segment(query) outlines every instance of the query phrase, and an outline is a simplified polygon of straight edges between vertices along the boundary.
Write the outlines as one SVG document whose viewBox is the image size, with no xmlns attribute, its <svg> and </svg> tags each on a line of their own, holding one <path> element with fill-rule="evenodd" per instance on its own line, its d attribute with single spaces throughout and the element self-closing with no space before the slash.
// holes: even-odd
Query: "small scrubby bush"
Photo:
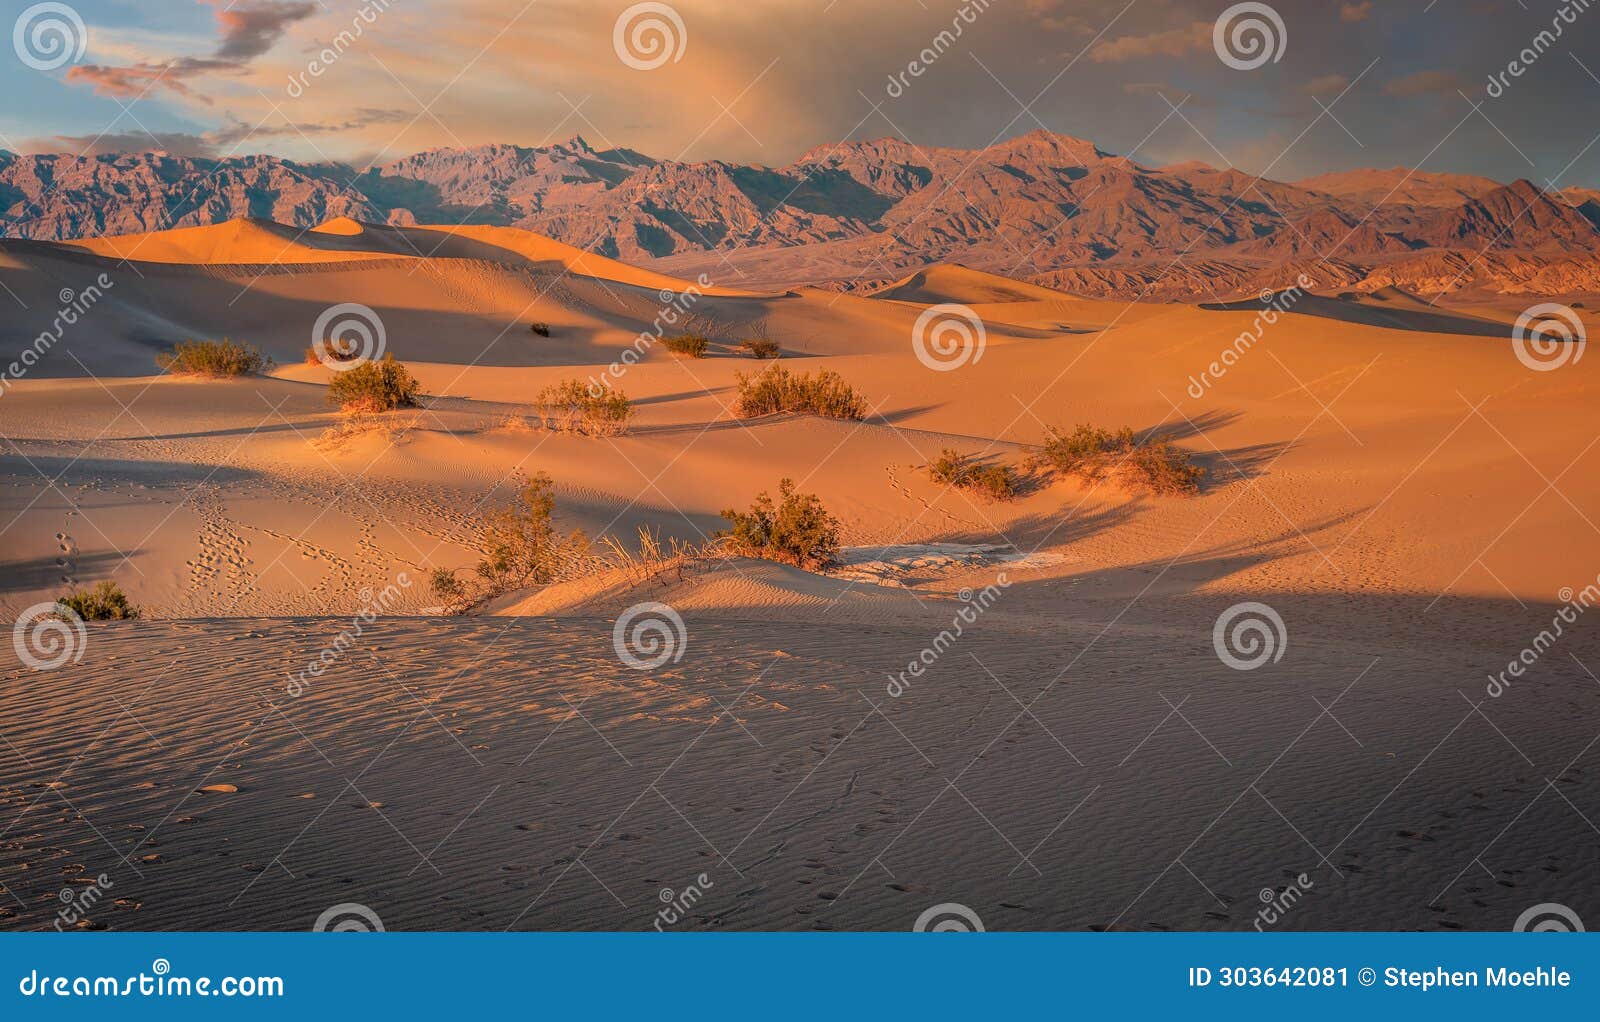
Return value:
<svg viewBox="0 0 1600 1022">
<path fill-rule="evenodd" d="M 838 522 L 815 495 L 795 493 L 793 481 L 786 478 L 780 482 L 779 501 L 775 503 L 767 492 L 761 492 L 746 513 L 731 508 L 720 513 L 733 527 L 718 534 L 732 553 L 787 563 L 811 570 L 826 568 L 837 560 L 840 549 Z"/>
<path fill-rule="evenodd" d="M 324 342 L 320 347 L 316 345 L 308 346 L 305 351 L 305 364 L 315 366 L 328 362 L 341 363 L 353 360 L 360 354 L 359 344 L 354 341 L 342 338 L 333 338 Z"/>
<path fill-rule="evenodd" d="M 930 477 L 936 482 L 962 489 L 994 501 L 1008 501 L 1017 497 L 1018 481 L 1012 468 L 1002 463 L 983 463 L 947 448 L 928 467 Z"/>
<path fill-rule="evenodd" d="M 541 390 L 536 400 L 540 413 L 551 428 L 594 436 L 615 436 L 623 433 L 634 410 L 629 400 L 623 392 L 604 386 L 593 386 L 578 380 L 567 380 Z"/>
<path fill-rule="evenodd" d="M 1159 495 L 1191 494 L 1197 492 L 1205 469 L 1192 463 L 1190 454 L 1165 439 L 1138 440 L 1131 429 L 1125 427 L 1115 432 L 1087 425 L 1080 425 L 1069 434 L 1053 427 L 1048 429 L 1039 460 L 1055 471 L 1091 482 L 1099 482 L 1114 472 L 1131 486 L 1148 490 Z"/>
<path fill-rule="evenodd" d="M 778 342 L 772 337 L 767 319 L 762 317 L 749 325 L 747 337 L 739 342 L 738 348 L 757 360 L 774 359 L 780 356 L 781 348 Z"/>
<path fill-rule="evenodd" d="M 792 373 L 779 364 L 750 377 L 736 372 L 739 413 L 745 416 L 757 416 L 782 412 L 806 412 L 829 417 L 859 420 L 865 417 L 868 407 L 866 400 L 835 372 L 823 369 L 814 373 Z"/>
<path fill-rule="evenodd" d="M 709 343 L 707 336 L 696 334 L 682 334 L 678 335 L 663 337 L 661 343 L 670 351 L 678 356 L 696 359 L 705 358 Z"/>
<path fill-rule="evenodd" d="M 550 328 L 546 323 L 540 322 L 536 322 L 530 325 L 530 332 L 538 336 L 548 338 L 551 334 Z"/>
<path fill-rule="evenodd" d="M 447 569 L 436 569 L 430 579 L 431 590 L 451 609 L 461 609 L 507 592 L 533 585 L 545 585 L 571 577 L 597 564 L 589 538 L 579 529 L 564 537 L 557 534 L 552 520 L 555 506 L 553 484 L 549 476 L 541 473 L 530 479 L 513 506 L 495 511 L 487 517 L 480 534 L 481 561 L 474 567 L 476 582 L 464 581 Z"/>
<path fill-rule="evenodd" d="M 739 343 L 739 348 L 755 359 L 761 360 L 778 358 L 781 354 L 781 348 L 777 341 L 766 339 L 747 339 Z"/>
<path fill-rule="evenodd" d="M 103 580 L 92 589 L 76 591 L 58 599 L 57 604 L 86 621 L 122 620 L 139 618 L 140 611 L 131 605 L 127 597 L 116 583 L 110 580 Z"/>
<path fill-rule="evenodd" d="M 167 373 L 198 375 L 214 377 L 234 377 L 259 372 L 272 366 L 272 361 L 253 346 L 225 339 L 221 341 L 204 340 L 176 342 L 174 351 L 156 356 L 156 365 Z"/>
<path fill-rule="evenodd" d="M 378 413 L 400 408 L 417 407 L 417 382 L 407 369 L 390 354 L 386 354 L 381 360 L 364 362 L 336 374 L 329 384 L 328 403 L 339 405 L 343 411 L 351 413 Z"/>
</svg>

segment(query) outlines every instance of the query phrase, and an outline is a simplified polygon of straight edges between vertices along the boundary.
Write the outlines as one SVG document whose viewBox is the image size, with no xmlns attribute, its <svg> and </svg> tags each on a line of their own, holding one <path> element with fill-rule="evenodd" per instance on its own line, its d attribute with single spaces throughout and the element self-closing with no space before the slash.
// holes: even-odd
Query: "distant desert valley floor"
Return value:
<svg viewBox="0 0 1600 1022">
<path fill-rule="evenodd" d="M 0 394 L 0 608 L 7 624 L 70 590 L 113 579 L 143 615 L 89 624 L 74 659 L 43 671 L 22 660 L 24 633 L 0 651 L 0 927 L 48 930 L 77 890 L 110 884 L 75 927 L 160 930 L 309 929 L 330 906 L 366 905 L 391 929 L 910 929 L 929 908 L 965 905 L 990 929 L 1509 929 L 1526 908 L 1556 902 L 1600 918 L 1600 611 L 1586 606 L 1600 572 L 1600 359 L 1573 343 L 1545 370 L 1517 357 L 1513 325 L 1536 302 L 1561 301 L 1591 333 L 1600 292 L 1571 269 L 1559 294 L 1536 283 L 1564 254 L 1490 288 L 1453 255 L 1438 265 L 1436 291 L 1362 267 L 1278 301 L 1291 280 L 1246 263 L 1220 294 L 1132 302 L 1148 280 L 1073 289 L 1071 268 L 1042 283 L 946 260 L 847 290 L 719 271 L 718 250 L 602 255 L 514 225 L 420 226 L 335 216 L 313 227 L 244 217 L 144 234 L 0 241 L 0 362 L 60 333 Z M 640 533 L 700 545 L 786 477 L 839 518 L 842 557 L 822 570 L 736 556 L 536 586 L 448 615 L 427 579 L 478 562 L 481 523 L 537 472 L 551 478 L 558 527 L 636 547 Z M 1033 475 L 1010 502 L 934 482 L 927 468 L 944 451 L 1023 466 L 1048 430 L 1088 424 L 1170 439 L 1206 471 L 1196 495 L 1159 496 L 1104 481 Z M 354 427 L 325 398 L 334 371 L 303 356 L 325 311 L 353 303 L 377 314 L 388 350 L 418 378 L 423 402 Z M 531 404 L 545 386 L 602 375 L 672 308 L 689 308 L 710 333 L 706 358 L 680 358 L 654 343 L 615 379 L 637 411 L 623 436 L 587 436 L 541 428 Z M 838 372 L 871 406 L 862 420 L 736 413 L 737 378 L 772 366 Z M 160 373 L 155 356 L 190 338 L 247 341 L 275 360 L 266 372 L 221 380 Z M 681 617 L 677 656 L 647 671 L 621 661 L 613 637 L 620 616 L 649 601 Z M 1220 654 L 1219 622 L 1244 603 L 1270 608 L 1272 655 L 1240 671 Z M 981 323 L 982 344 L 939 367 L 916 344 L 931 308 L 962 305 Z M 1405 223 L 1442 245 L 1449 217 L 1413 208 L 1372 245 L 1401 247 Z M 1577 252 L 1590 222 L 1559 203 L 1549 212 Z M 776 364 L 747 358 L 736 345 L 756 331 L 782 346 Z M 952 625 L 987 592 L 994 598 L 951 640 Z M 1359 225 L 1327 211 L 1328 237 Z"/>
</svg>

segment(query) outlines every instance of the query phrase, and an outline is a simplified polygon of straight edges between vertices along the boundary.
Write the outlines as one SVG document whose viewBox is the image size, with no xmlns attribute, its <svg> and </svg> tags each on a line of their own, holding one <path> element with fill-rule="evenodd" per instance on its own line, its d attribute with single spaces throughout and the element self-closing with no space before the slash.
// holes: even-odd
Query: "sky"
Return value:
<svg viewBox="0 0 1600 1022">
<path fill-rule="evenodd" d="M 1178 0 L 675 0 L 669 4 L 592 0 L 75 0 L 65 5 L 6 0 L 14 46 L 0 52 L 0 147 L 14 151 L 95 154 L 156 149 L 210 157 L 267 153 L 304 161 L 336 160 L 362 167 L 438 147 L 504 143 L 542 146 L 580 135 L 596 148 L 626 147 L 660 158 L 784 166 L 811 148 L 845 139 L 903 138 L 922 146 L 977 148 L 1040 128 L 1082 138 L 1150 165 L 1196 160 L 1283 180 L 1363 167 L 1412 167 L 1563 186 L 1600 187 L 1600 127 L 1589 113 L 1600 105 L 1600 1 L 1582 0 L 1274 0 L 1265 50 L 1218 49 L 1215 28 L 1233 4 Z"/>
</svg>

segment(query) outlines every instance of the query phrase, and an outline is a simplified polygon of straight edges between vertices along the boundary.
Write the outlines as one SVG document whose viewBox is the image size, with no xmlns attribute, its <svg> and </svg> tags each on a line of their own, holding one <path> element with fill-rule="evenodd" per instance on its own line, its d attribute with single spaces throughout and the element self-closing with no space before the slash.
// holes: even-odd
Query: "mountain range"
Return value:
<svg viewBox="0 0 1600 1022">
<path fill-rule="evenodd" d="M 581 138 L 546 147 L 492 146 L 434 149 L 365 170 L 264 156 L 205 159 L 150 153 L 92 156 L 0 153 L 0 233 L 51 241 L 203 225 L 249 215 L 308 229 L 336 216 L 377 223 L 478 223 L 522 227 L 610 257 L 739 286 L 813 284 L 843 289 L 876 288 L 929 264 L 950 261 L 1088 295 L 1183 299 L 1225 297 L 1282 285 L 1305 273 L 1321 287 L 1562 293 L 1600 289 L 1600 193 L 1579 189 L 1546 193 L 1530 183 L 1404 169 L 1348 171 L 1283 183 L 1197 162 L 1150 168 L 1070 136 L 1038 131 L 978 150 L 920 147 L 895 138 L 816 147 L 783 168 L 657 160 L 627 149 L 596 150 Z"/>
</svg>

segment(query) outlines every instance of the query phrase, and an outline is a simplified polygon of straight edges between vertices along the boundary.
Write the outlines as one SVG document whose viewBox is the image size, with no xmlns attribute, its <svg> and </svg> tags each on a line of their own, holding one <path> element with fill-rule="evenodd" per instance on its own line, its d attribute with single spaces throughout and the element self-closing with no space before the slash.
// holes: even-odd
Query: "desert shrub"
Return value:
<svg viewBox="0 0 1600 1022">
<path fill-rule="evenodd" d="M 746 416 L 756 416 L 781 412 L 806 412 L 829 417 L 860 420 L 864 418 L 868 408 L 866 400 L 836 373 L 823 369 L 814 373 L 792 373 L 779 364 L 750 377 L 736 372 L 739 413 Z"/>
<path fill-rule="evenodd" d="M 393 354 L 386 354 L 381 360 L 364 362 L 336 374 L 329 384 L 328 403 L 339 405 L 343 411 L 351 413 L 378 413 L 400 408 L 418 406 L 416 381 L 403 364 L 394 359 Z"/>
<path fill-rule="evenodd" d="M 1166 440 L 1156 440 L 1136 446 L 1126 464 L 1133 481 L 1159 495 L 1186 495 L 1198 492 L 1201 479 L 1205 474 L 1205 469 L 1192 463 L 1190 454 Z"/>
<path fill-rule="evenodd" d="M 707 337 L 700 334 L 687 333 L 679 335 L 662 337 L 661 343 L 671 352 L 678 356 L 696 359 L 704 358 L 708 349 L 709 341 Z"/>
<path fill-rule="evenodd" d="M 1088 425 L 1080 425 L 1069 434 L 1050 426 L 1039 459 L 1054 471 L 1092 482 L 1098 482 L 1115 473 L 1134 488 L 1146 489 L 1160 495 L 1191 494 L 1197 492 L 1205 470 L 1191 463 L 1191 455 L 1165 439 L 1138 440 L 1131 429 L 1125 427 L 1115 432 Z"/>
<path fill-rule="evenodd" d="M 140 615 L 139 610 L 131 605 L 127 597 L 116 583 L 110 580 L 103 580 L 91 589 L 75 591 L 58 599 L 57 604 L 81 618 L 88 621 L 137 619 Z"/>
<path fill-rule="evenodd" d="M 718 533 L 732 553 L 793 564 L 811 570 L 825 568 L 837 560 L 840 548 L 838 522 L 815 495 L 795 493 L 793 480 L 784 478 L 779 485 L 779 501 L 775 503 L 767 492 L 761 492 L 746 513 L 731 508 L 720 513 L 731 523 L 731 529 Z"/>
<path fill-rule="evenodd" d="M 479 543 L 483 558 L 473 567 L 474 580 L 463 580 L 447 568 L 435 570 L 430 579 L 431 590 L 451 609 L 461 609 L 507 592 L 534 585 L 545 585 L 574 576 L 587 569 L 601 566 L 588 537 L 579 529 L 563 537 L 556 532 L 553 522 L 554 500 L 553 484 L 549 476 L 541 473 L 531 478 L 512 506 L 489 513 L 481 529 Z"/>
<path fill-rule="evenodd" d="M 1013 469 L 1002 463 L 984 463 L 947 448 L 927 467 L 933 481 L 968 491 L 994 501 L 1009 501 L 1016 497 L 1019 484 Z"/>
<path fill-rule="evenodd" d="M 551 428 L 594 436 L 613 436 L 622 434 L 634 410 L 625 393 L 606 386 L 596 387 L 579 380 L 568 380 L 541 390 L 535 401 L 546 422 Z"/>
<path fill-rule="evenodd" d="M 430 586 L 432 593 L 447 606 L 458 605 L 465 601 L 468 594 L 466 585 L 448 568 L 436 568 L 430 576 Z"/>
<path fill-rule="evenodd" d="M 308 346 L 305 351 L 305 365 L 322 365 L 327 361 L 343 363 L 355 359 L 360 353 L 360 346 L 356 341 L 345 338 L 330 338 L 324 342 L 320 349 L 317 345 Z"/>
<path fill-rule="evenodd" d="M 778 358 L 781 353 L 781 346 L 771 335 L 769 324 L 767 318 L 760 318 L 749 324 L 747 336 L 738 344 L 738 348 L 754 358 L 761 360 Z"/>
<path fill-rule="evenodd" d="M 778 358 L 781 354 L 781 348 L 778 342 L 768 339 L 747 339 L 740 342 L 738 347 L 755 359 L 761 360 Z"/>
<path fill-rule="evenodd" d="M 235 377 L 258 372 L 271 367 L 272 361 L 253 346 L 225 339 L 221 341 L 204 340 L 176 342 L 172 352 L 156 356 L 156 365 L 167 373 L 198 375 L 214 377 Z"/>
<path fill-rule="evenodd" d="M 536 322 L 530 325 L 530 332 L 538 336 L 548 338 L 551 334 L 550 328 L 547 323 L 540 322 Z"/>
</svg>

